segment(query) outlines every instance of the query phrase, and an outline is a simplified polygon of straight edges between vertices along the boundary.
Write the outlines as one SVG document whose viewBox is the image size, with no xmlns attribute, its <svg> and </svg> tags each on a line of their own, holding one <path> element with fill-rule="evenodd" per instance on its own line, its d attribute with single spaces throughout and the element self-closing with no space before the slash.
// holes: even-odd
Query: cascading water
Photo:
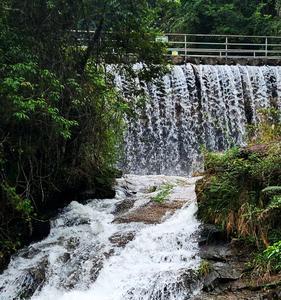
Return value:
<svg viewBox="0 0 281 300">
<path fill-rule="evenodd" d="M 281 110 L 281 67 L 265 66 L 260 67 L 254 66 L 228 66 L 194 65 L 173 66 L 171 73 L 153 83 L 138 82 L 139 80 L 130 81 L 126 78 L 117 75 L 116 81 L 117 85 L 124 95 L 134 106 L 136 117 L 129 120 L 125 146 L 125 155 L 123 168 L 129 173 L 142 174 L 175 174 L 188 175 L 202 167 L 200 156 L 200 146 L 204 146 L 208 149 L 221 151 L 235 145 L 244 145 L 247 125 L 259 122 L 259 109 L 273 107 Z M 133 98 L 130 93 L 132 86 L 137 86 L 143 91 L 147 99 L 142 107 L 137 98 Z"/>
<path fill-rule="evenodd" d="M 199 224 L 194 215 L 196 211 L 196 198 L 194 190 L 195 178 L 190 179 L 178 177 L 156 176 L 136 176 L 130 175 L 118 181 L 117 190 L 117 195 L 114 199 L 102 200 L 92 200 L 84 205 L 75 202 L 71 203 L 59 217 L 52 222 L 52 227 L 49 237 L 22 250 L 11 262 L 8 269 L 0 276 L 0 300 L 24 299 L 43 300 L 134 300 L 138 299 L 149 300 L 184 300 L 189 299 L 196 289 L 196 282 L 190 283 L 191 270 L 198 266 L 199 260 L 195 233 Z M 181 203 L 182 207 L 170 217 L 171 212 L 168 208 L 160 218 L 158 214 L 161 205 L 151 204 L 151 198 L 158 191 L 152 192 L 153 188 L 158 188 L 167 183 L 173 186 L 169 199 L 166 203 L 166 207 L 174 207 L 175 203 Z M 127 204 L 123 202 L 129 199 L 132 203 L 132 207 L 126 215 L 135 214 L 128 223 L 118 221 L 118 210 Z M 155 215 L 152 224 L 145 224 L 136 219 L 138 209 L 147 207 L 147 212 L 154 211 Z"/>
<path fill-rule="evenodd" d="M 201 288 L 194 272 L 201 262 L 198 256 L 197 235 L 199 224 L 195 217 L 196 209 L 195 182 L 197 178 L 190 178 L 159 175 L 127 175 L 118 180 L 116 188 L 117 194 L 114 199 L 98 200 L 91 200 L 84 204 L 73 202 L 52 222 L 51 232 L 45 240 L 31 245 L 22 250 L 12 259 L 8 268 L 0 277 L 0 300 L 32 299 L 39 300 L 188 300 Z M 170 73 L 152 83 L 145 83 L 137 79 L 133 82 L 119 75 L 115 75 L 116 83 L 123 94 L 133 106 L 136 116 L 128 121 L 128 129 L 125 141 L 125 157 L 123 166 L 125 173 L 146 174 L 187 175 L 201 167 L 200 154 L 200 146 L 205 145 L 208 149 L 222 150 L 234 145 L 244 145 L 247 124 L 257 124 L 260 120 L 258 109 L 272 107 L 281 109 L 281 67 L 217 66 L 187 64 L 173 67 Z M 133 97 L 131 91 L 137 84 L 144 91 L 147 100 L 143 103 Z M 156 203 L 153 199 L 165 188 L 170 194 L 163 204 Z"/>
</svg>

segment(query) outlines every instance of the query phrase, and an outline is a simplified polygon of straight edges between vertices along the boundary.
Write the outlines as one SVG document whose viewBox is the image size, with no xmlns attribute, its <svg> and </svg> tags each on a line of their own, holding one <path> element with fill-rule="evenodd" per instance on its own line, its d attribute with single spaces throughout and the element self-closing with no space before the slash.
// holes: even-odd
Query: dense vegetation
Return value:
<svg viewBox="0 0 281 300">
<path fill-rule="evenodd" d="M 162 16 L 159 23 L 165 31 L 173 32 L 196 33 L 201 33 L 247 35 L 278 35 L 281 31 L 281 24 L 280 20 L 281 14 L 281 0 L 275 0 L 206 0 L 184 0 L 180 1 L 175 1 L 171 4 L 165 6 L 162 12 Z"/>
<path fill-rule="evenodd" d="M 90 189 L 101 196 L 111 195 L 110 184 L 116 174 L 115 165 L 123 128 L 122 115 L 127 107 L 123 100 L 119 97 L 107 75 L 105 65 L 109 63 L 126 63 L 126 71 L 130 72 L 130 67 L 135 61 L 162 64 L 162 46 L 151 42 L 156 32 L 153 26 L 155 15 L 154 5 L 147 2 L 80 0 L 69 1 L 53 0 L 5 0 L 0 3 L 0 156 L 0 268 L 9 255 L 35 234 L 36 226 L 52 208 L 57 208 L 71 200 L 83 190 Z M 86 30 L 82 38 L 72 31 L 74 29 Z"/>
<path fill-rule="evenodd" d="M 124 126 L 122 118 L 128 107 L 115 90 L 105 68 L 108 63 L 119 63 L 119 69 L 133 76 L 132 64 L 137 61 L 146 63 L 153 67 L 152 73 L 144 68 L 143 78 L 148 78 L 160 69 L 154 65 L 161 65 L 163 61 L 163 45 L 152 42 L 160 29 L 164 31 L 179 31 L 191 33 L 280 34 L 280 0 L 262 1 L 251 0 L 245 1 L 206 0 L 171 1 L 167 0 L 135 1 L 109 0 L 3 0 L 0 4 L 0 202 L 0 269 L 10 254 L 20 247 L 34 234 L 35 224 L 43 220 L 52 208 L 60 207 L 74 198 L 83 190 L 90 189 L 101 196 L 111 195 L 110 185 L 116 174 L 115 163 L 120 151 L 120 143 Z M 84 34 L 78 34 L 74 29 L 84 30 Z M 246 174 L 250 173 L 249 169 L 242 171 Z M 259 161 L 258 157 L 252 159 Z"/>
<path fill-rule="evenodd" d="M 280 217 L 281 209 L 281 144 L 280 140 L 281 134 L 280 116 L 276 119 L 277 112 L 271 110 L 267 113 L 268 117 L 255 128 L 256 132 L 254 144 L 250 145 L 243 149 L 234 148 L 224 153 L 212 153 L 206 152 L 205 160 L 206 177 L 197 184 L 197 191 L 199 203 L 198 216 L 206 222 L 218 225 L 227 232 L 229 236 L 239 238 L 249 243 L 253 243 L 262 253 L 256 259 L 257 267 L 265 272 L 279 272 L 281 261 L 280 253 L 281 249 L 281 221 Z"/>
</svg>

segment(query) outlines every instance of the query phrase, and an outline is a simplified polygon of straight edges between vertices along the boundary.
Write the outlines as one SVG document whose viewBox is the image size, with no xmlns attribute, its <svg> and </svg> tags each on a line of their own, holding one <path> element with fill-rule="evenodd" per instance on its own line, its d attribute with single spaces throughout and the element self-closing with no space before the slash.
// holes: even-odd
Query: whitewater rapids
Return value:
<svg viewBox="0 0 281 300">
<path fill-rule="evenodd" d="M 190 178 L 158 175 L 152 176 L 144 176 L 128 175 L 119 180 L 116 187 L 117 193 L 115 199 L 97 200 L 89 200 L 85 205 L 74 201 L 53 221 L 51 231 L 48 237 L 43 241 L 33 244 L 19 252 L 12 260 L 8 268 L 0 277 L 0 300 L 20 299 L 45 300 L 141 300 L 182 300 L 189 299 L 197 290 L 196 284 L 187 287 L 185 281 L 190 271 L 198 268 L 200 261 L 196 239 L 199 223 L 196 219 L 195 215 L 197 208 L 196 197 L 194 189 L 196 178 Z M 134 218 L 138 217 L 140 211 L 147 210 L 144 217 L 154 209 L 158 211 L 150 221 L 142 222 L 134 222 Z M 157 204 L 152 198 L 168 185 L 170 192 L 163 204 Z M 121 210 L 123 202 L 128 206 L 128 200 L 132 205 L 129 209 Z M 130 221 L 121 222 L 126 216 L 130 216 Z M 167 208 L 166 212 L 163 207 Z"/>
</svg>

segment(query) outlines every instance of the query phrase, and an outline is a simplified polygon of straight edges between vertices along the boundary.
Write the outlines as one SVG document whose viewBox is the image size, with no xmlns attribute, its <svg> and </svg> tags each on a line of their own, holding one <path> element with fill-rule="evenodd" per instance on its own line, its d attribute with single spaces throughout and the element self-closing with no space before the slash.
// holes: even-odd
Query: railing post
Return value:
<svg viewBox="0 0 281 300">
<path fill-rule="evenodd" d="M 267 59 L 268 53 L 268 39 L 266 36 L 265 41 L 265 56 Z"/>
<path fill-rule="evenodd" d="M 227 59 L 228 53 L 228 37 L 226 37 L 225 42 L 225 56 Z"/>
<path fill-rule="evenodd" d="M 185 64 L 187 61 L 187 36 L 185 33 L 184 37 L 184 41 L 185 53 L 184 51 L 185 55 L 184 53 L 185 59 Z"/>
</svg>

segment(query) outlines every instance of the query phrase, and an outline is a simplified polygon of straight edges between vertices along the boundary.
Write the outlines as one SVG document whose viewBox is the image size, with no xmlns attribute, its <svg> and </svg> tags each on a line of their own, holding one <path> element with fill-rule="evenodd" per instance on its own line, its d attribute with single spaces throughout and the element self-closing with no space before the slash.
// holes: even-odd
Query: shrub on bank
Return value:
<svg viewBox="0 0 281 300">
<path fill-rule="evenodd" d="M 248 146 L 242 149 L 234 148 L 222 153 L 205 152 L 205 177 L 198 182 L 196 187 L 198 199 L 198 216 L 205 222 L 218 225 L 227 232 L 230 237 L 237 237 L 255 244 L 260 251 L 254 262 L 255 269 L 272 272 L 279 272 L 281 261 L 280 253 L 281 227 L 281 168 L 280 113 L 273 109 L 260 111 L 262 115 L 260 124 L 250 127 Z"/>
<path fill-rule="evenodd" d="M 199 203 L 199 209 L 198 214 L 204 221 L 218 224 L 227 230 L 228 234 L 246 238 L 253 240 L 259 247 L 263 244 L 267 246 L 271 242 L 275 242 L 278 238 L 276 235 L 276 228 L 280 228 L 281 223 L 277 215 L 281 212 L 281 204 L 280 200 L 281 194 L 281 152 L 281 145 L 279 142 L 264 146 L 262 151 L 254 150 L 250 147 L 242 150 L 234 149 L 230 150 L 225 153 L 208 153 L 205 155 L 206 177 L 199 182 L 197 186 L 197 191 Z"/>
</svg>

